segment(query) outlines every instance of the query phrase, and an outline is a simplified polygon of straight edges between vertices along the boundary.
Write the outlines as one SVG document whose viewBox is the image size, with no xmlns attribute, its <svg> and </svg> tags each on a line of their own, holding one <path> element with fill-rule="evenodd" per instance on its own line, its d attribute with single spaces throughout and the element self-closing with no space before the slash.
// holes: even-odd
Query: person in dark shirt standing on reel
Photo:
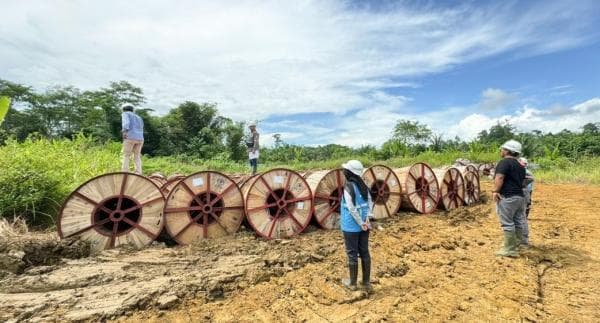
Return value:
<svg viewBox="0 0 600 323">
<path fill-rule="evenodd" d="M 522 151 L 522 147 L 520 143 L 514 140 L 509 140 L 501 146 L 501 153 L 502 159 L 497 164 L 495 171 L 495 176 L 493 196 L 493 200 L 496 204 L 496 208 L 500 223 L 504 233 L 504 243 L 503 248 L 496 253 L 497 256 L 518 257 L 518 246 L 523 239 L 524 225 L 523 221 L 525 210 L 523 187 L 523 183 L 525 178 L 525 168 L 519 163 L 518 158 Z"/>
</svg>

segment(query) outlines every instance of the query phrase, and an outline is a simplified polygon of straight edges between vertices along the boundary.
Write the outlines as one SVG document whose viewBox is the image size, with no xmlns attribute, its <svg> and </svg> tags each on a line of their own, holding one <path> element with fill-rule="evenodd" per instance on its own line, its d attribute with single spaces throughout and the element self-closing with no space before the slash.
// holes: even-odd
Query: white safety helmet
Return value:
<svg viewBox="0 0 600 323">
<path fill-rule="evenodd" d="M 503 149 L 519 154 L 521 154 L 522 150 L 522 146 L 518 141 L 514 140 L 508 140 L 508 141 L 504 143 L 501 147 Z"/>
<path fill-rule="evenodd" d="M 357 160 L 351 160 L 341 165 L 345 169 L 346 169 L 359 176 L 362 176 L 363 170 L 364 168 L 361 162 Z"/>
<path fill-rule="evenodd" d="M 255 127 L 257 126 L 257 122 L 255 121 L 250 121 L 248 125 L 250 127 Z"/>
<path fill-rule="evenodd" d="M 527 167 L 528 163 L 528 160 L 526 158 L 522 157 L 521 156 L 518 160 L 520 164 L 524 166 L 525 167 Z"/>
</svg>

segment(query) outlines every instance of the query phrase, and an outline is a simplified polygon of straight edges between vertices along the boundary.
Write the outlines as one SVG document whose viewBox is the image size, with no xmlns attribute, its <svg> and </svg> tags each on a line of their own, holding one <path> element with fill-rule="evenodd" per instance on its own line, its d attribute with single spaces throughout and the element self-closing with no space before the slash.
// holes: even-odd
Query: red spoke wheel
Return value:
<svg viewBox="0 0 600 323">
<path fill-rule="evenodd" d="M 402 193 L 403 207 L 408 210 L 418 212 L 424 214 L 428 214 L 434 212 L 437 208 L 439 197 L 439 187 L 437 178 L 430 166 L 424 163 L 416 163 L 411 166 L 398 169 L 394 171 L 400 179 L 402 187 Z"/>
<path fill-rule="evenodd" d="M 480 182 L 479 178 L 476 174 L 471 171 L 466 171 L 462 173 L 463 175 L 465 186 L 465 204 L 470 205 L 474 204 L 480 201 Z"/>
<path fill-rule="evenodd" d="M 375 165 L 366 169 L 363 174 L 364 181 L 370 189 L 374 204 L 373 215 L 375 219 L 387 218 L 397 213 L 400 207 L 402 202 L 401 200 L 402 188 L 397 176 L 389 167 L 382 165 Z"/>
<path fill-rule="evenodd" d="M 145 177 L 131 173 L 110 173 L 93 178 L 80 186 L 68 196 L 63 205 L 59 214 L 58 233 L 61 238 L 78 236 L 82 239 L 90 242 L 93 250 L 97 251 L 116 247 L 127 244 L 140 248 L 149 244 L 157 238 L 163 228 L 163 209 L 165 202 L 164 197 L 157 185 Z"/>
<path fill-rule="evenodd" d="M 321 227 L 325 229 L 335 229 L 339 228 L 340 210 L 340 206 L 342 198 L 345 181 L 345 177 L 341 169 L 330 170 L 325 170 L 317 171 L 305 174 L 304 176 L 313 193 L 314 213 L 314 217 Z"/>
<path fill-rule="evenodd" d="M 439 204 L 440 207 L 446 210 L 451 210 L 463 206 L 465 199 L 465 188 L 463 176 L 457 168 L 451 167 L 450 168 L 438 169 L 434 169 L 434 172 L 438 181 L 440 193 Z"/>
<path fill-rule="evenodd" d="M 312 193 L 308 184 L 302 176 L 290 169 L 276 169 L 251 177 L 242 186 L 242 192 L 244 197 L 246 217 L 249 224 L 257 234 L 267 239 L 280 238 L 288 238 L 298 234 L 304 230 L 310 221 L 313 208 Z"/>
<path fill-rule="evenodd" d="M 472 164 L 470 164 L 466 166 L 466 171 L 470 171 L 474 173 L 478 178 L 479 176 L 479 172 L 478 168 L 474 165 Z"/>
<path fill-rule="evenodd" d="M 165 215 L 165 226 L 168 234 L 180 244 L 186 245 L 201 239 L 212 238 L 233 234 L 238 230 L 243 219 L 244 207 L 242 195 L 236 183 L 227 176 L 221 173 L 212 171 L 202 171 L 183 178 L 174 186 L 168 196 L 164 211 Z"/>
</svg>

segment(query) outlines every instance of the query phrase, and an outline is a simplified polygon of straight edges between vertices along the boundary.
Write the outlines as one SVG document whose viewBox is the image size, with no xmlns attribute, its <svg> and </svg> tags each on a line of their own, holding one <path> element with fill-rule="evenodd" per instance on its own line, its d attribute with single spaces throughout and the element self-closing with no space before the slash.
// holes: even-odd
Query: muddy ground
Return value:
<svg viewBox="0 0 600 323">
<path fill-rule="evenodd" d="M 374 291 L 368 295 L 363 292 L 347 292 L 340 287 L 340 280 L 346 273 L 345 258 L 340 233 L 313 229 L 293 240 L 265 242 L 245 230 L 230 238 L 202 242 L 189 247 L 169 248 L 158 244 L 141 251 L 123 249 L 107 251 L 88 257 L 89 249 L 79 241 L 59 241 L 52 235 L 32 235 L 22 241 L 0 241 L 0 321 L 74 321 L 105 320 L 158 322 L 219 321 L 443 321 L 521 320 L 534 321 L 600 321 L 600 186 L 537 184 L 530 222 L 532 247 L 516 259 L 497 258 L 494 254 L 501 242 L 501 232 L 490 202 L 451 212 L 441 212 L 425 216 L 405 213 L 381 223 L 384 230 L 374 230 L 370 241 L 373 260 Z M 489 191 L 489 182 L 483 185 Z"/>
</svg>

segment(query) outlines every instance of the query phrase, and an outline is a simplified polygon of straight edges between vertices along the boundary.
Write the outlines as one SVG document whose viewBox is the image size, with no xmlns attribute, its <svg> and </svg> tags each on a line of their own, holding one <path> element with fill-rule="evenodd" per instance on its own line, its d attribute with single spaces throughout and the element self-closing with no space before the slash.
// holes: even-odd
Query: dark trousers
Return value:
<svg viewBox="0 0 600 323">
<path fill-rule="evenodd" d="M 255 174 L 257 172 L 258 160 L 259 159 L 255 158 L 253 159 L 249 159 L 250 166 L 252 167 L 252 174 Z"/>
<path fill-rule="evenodd" d="M 353 232 L 347 232 L 343 231 L 344 240 L 347 256 L 348 254 L 348 261 L 350 264 L 354 264 L 358 263 L 358 259 L 359 255 L 363 261 L 370 261 L 370 256 L 368 247 L 369 231 Z"/>
</svg>

